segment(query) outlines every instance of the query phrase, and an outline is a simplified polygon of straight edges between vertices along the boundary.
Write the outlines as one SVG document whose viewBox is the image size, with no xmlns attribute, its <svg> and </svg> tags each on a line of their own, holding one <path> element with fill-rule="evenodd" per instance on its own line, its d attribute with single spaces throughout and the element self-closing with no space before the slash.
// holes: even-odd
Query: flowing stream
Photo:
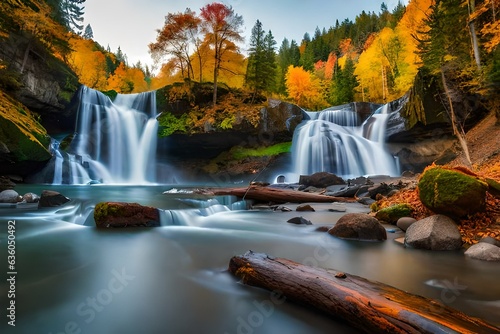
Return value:
<svg viewBox="0 0 500 334">
<path fill-rule="evenodd" d="M 104 185 L 78 186 L 20 185 L 15 189 L 20 193 L 31 191 L 39 194 L 44 189 L 56 190 L 73 199 L 62 207 L 36 210 L 0 209 L 1 258 L 6 259 L 7 221 L 16 220 L 16 328 L 8 326 L 5 317 L 0 323 L 0 333 L 104 333 L 108 334 L 167 333 L 356 333 L 349 326 L 309 309 L 285 301 L 266 291 L 245 286 L 226 271 L 230 258 L 250 250 L 288 258 L 305 264 L 335 269 L 392 285 L 409 292 L 436 299 L 450 306 L 500 325 L 500 265 L 465 258 L 462 251 L 436 252 L 406 249 L 394 241 L 402 233 L 388 233 L 389 239 L 384 242 L 361 242 L 340 240 L 315 230 L 317 226 L 334 224 L 343 213 L 327 212 L 328 204 L 313 204 L 317 212 L 300 212 L 303 217 L 312 221 L 313 226 L 301 226 L 285 223 L 298 212 L 254 211 L 236 210 L 242 204 L 229 196 L 204 200 L 174 191 L 164 194 L 171 186 L 116 186 Z M 128 201 L 162 208 L 163 226 L 155 228 L 97 229 L 93 226 L 93 207 L 99 201 Z M 8 283 L 3 279 L 0 283 L 0 305 L 6 306 Z M 348 212 L 368 212 L 368 208 L 360 204 L 348 205 Z"/>
</svg>

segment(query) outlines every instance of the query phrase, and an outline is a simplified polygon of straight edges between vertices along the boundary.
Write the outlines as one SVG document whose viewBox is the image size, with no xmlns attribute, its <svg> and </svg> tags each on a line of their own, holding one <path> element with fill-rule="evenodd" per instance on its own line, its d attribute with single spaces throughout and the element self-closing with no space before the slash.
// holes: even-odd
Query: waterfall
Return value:
<svg viewBox="0 0 500 334">
<path fill-rule="evenodd" d="M 100 92 L 84 86 L 81 91 L 75 135 L 68 150 L 67 158 L 71 175 L 65 181 L 55 176 L 53 181 L 75 184 L 85 184 L 91 182 L 100 182 L 110 184 L 147 184 L 156 182 L 156 154 L 157 132 L 158 125 L 156 119 L 156 92 L 151 92 L 136 94 L 118 94 L 114 101 Z M 60 153 L 56 153 L 56 158 Z"/>
<path fill-rule="evenodd" d="M 329 108 L 322 111 L 318 116 L 318 120 L 326 121 L 337 124 L 343 126 L 347 126 L 351 127 L 358 126 L 360 121 L 358 113 L 348 108 L 337 109 L 333 108 Z"/>
<path fill-rule="evenodd" d="M 360 125 L 357 113 L 347 108 L 340 109 L 330 108 L 320 112 L 317 119 L 304 122 L 296 128 L 293 139 L 292 154 L 294 165 L 294 172 L 299 175 L 304 174 L 312 174 L 316 172 L 330 172 L 347 179 L 365 175 L 372 175 L 379 174 L 395 176 L 399 174 L 399 165 L 393 156 L 389 154 L 385 148 L 385 134 L 387 121 L 391 114 L 388 105 L 384 105 Z"/>
</svg>

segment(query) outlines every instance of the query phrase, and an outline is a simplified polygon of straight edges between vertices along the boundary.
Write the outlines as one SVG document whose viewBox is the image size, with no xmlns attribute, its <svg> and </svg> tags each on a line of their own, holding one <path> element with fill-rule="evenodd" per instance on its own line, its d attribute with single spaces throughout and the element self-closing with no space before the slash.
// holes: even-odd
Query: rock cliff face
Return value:
<svg viewBox="0 0 500 334">
<path fill-rule="evenodd" d="M 261 110 L 261 121 L 257 128 L 250 126 L 233 131 L 226 131 L 203 133 L 189 135 L 185 134 L 174 134 L 164 138 L 159 139 L 159 150 L 163 156 L 176 159 L 211 159 L 237 145 L 250 147 L 271 145 L 275 143 L 291 141 L 296 126 L 307 116 L 302 109 L 295 105 L 285 102 L 277 100 L 270 100 L 268 106 Z"/>
<path fill-rule="evenodd" d="M 398 156 L 403 170 L 421 171 L 424 167 L 434 162 L 441 164 L 447 163 L 455 158 L 458 144 L 453 134 L 452 127 L 445 100 L 444 93 L 435 78 L 423 72 L 419 72 L 410 91 L 402 98 L 393 102 L 401 105 L 400 112 L 394 114 L 389 120 L 387 126 L 387 138 L 392 154 Z M 464 92 L 453 91 L 453 108 L 461 126 L 467 131 L 480 121 L 488 113 L 479 95 L 468 95 Z"/>
<path fill-rule="evenodd" d="M 0 175 L 14 174 L 24 176 L 31 173 L 44 165 L 51 157 L 51 155 L 48 150 L 50 139 L 45 130 L 31 113 L 21 104 L 9 96 L 0 91 Z"/>
<path fill-rule="evenodd" d="M 34 39 L 20 33 L 11 33 L 6 37 L 0 38 L 0 58 L 5 65 L 0 70 L 0 174 L 13 174 L 25 176 L 42 167 L 51 157 L 48 150 L 50 141 L 46 128 L 52 133 L 74 131 L 75 109 L 70 108 L 72 99 L 76 92 L 79 85 L 75 74 L 61 60 L 56 58 Z"/>
</svg>

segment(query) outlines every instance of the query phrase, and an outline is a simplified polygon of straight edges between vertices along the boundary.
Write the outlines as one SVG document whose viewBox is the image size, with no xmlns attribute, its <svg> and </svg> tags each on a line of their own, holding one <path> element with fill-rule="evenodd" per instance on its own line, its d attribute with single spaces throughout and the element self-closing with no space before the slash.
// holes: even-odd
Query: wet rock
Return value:
<svg viewBox="0 0 500 334">
<path fill-rule="evenodd" d="M 500 183 L 495 180 L 488 178 L 484 179 L 487 183 L 489 188 L 488 187 L 488 192 L 497 198 L 500 198 Z"/>
<path fill-rule="evenodd" d="M 484 242 L 481 242 L 471 246 L 464 254 L 469 257 L 475 259 L 486 261 L 500 261 L 500 247 Z"/>
<path fill-rule="evenodd" d="M 402 231 L 406 231 L 411 225 L 417 221 L 415 218 L 411 217 L 401 217 L 403 218 L 399 218 L 396 224 Z"/>
<path fill-rule="evenodd" d="M 356 213 L 350 213 L 341 217 L 335 225 L 327 232 L 330 234 L 337 237 L 347 239 L 368 240 L 381 241 L 387 239 L 387 234 L 385 228 L 379 222 L 377 219 L 366 214 Z"/>
<path fill-rule="evenodd" d="M 304 192 L 315 193 L 319 193 L 323 192 L 324 189 L 320 188 L 317 188 L 313 186 L 309 186 L 302 190 Z"/>
<path fill-rule="evenodd" d="M 342 185 L 338 185 L 336 186 L 331 186 L 326 189 L 326 191 L 325 195 L 339 197 L 353 197 L 358 193 L 362 191 L 366 191 L 369 187 L 370 186 L 354 185 L 350 186 Z"/>
<path fill-rule="evenodd" d="M 405 242 L 405 238 L 403 237 L 399 237 L 401 238 L 395 238 L 394 240 L 395 242 L 404 246 Z"/>
<path fill-rule="evenodd" d="M 311 205 L 307 204 L 305 204 L 297 206 L 296 211 L 309 211 L 314 212 L 315 210 Z"/>
<path fill-rule="evenodd" d="M 294 211 L 290 208 L 285 206 L 280 206 L 282 205 L 275 207 L 274 210 L 275 211 L 289 212 Z"/>
<path fill-rule="evenodd" d="M 454 217 L 461 217 L 481 211 L 485 209 L 486 197 L 486 192 L 488 188 L 488 184 L 478 179 L 471 175 L 468 175 L 457 170 L 445 169 L 446 168 L 435 167 L 425 171 L 418 184 L 420 199 L 425 206 L 435 213 L 445 214 Z"/>
<path fill-rule="evenodd" d="M 328 208 L 328 211 L 333 212 L 346 212 L 347 210 L 345 204 L 341 203 L 332 203 L 330 208 Z"/>
<path fill-rule="evenodd" d="M 318 232 L 326 232 L 332 227 L 328 226 L 320 226 L 316 228 L 315 231 Z"/>
<path fill-rule="evenodd" d="M 157 208 L 142 205 L 135 203 L 113 202 L 102 202 L 97 204 L 94 210 L 94 219 L 97 227 L 147 227 L 160 226 L 160 216 Z"/>
<path fill-rule="evenodd" d="M 357 199 L 357 202 L 365 205 L 371 205 L 376 202 L 375 200 L 369 197 L 362 197 Z"/>
<path fill-rule="evenodd" d="M 325 188 L 332 185 L 345 184 L 345 181 L 341 178 L 332 173 L 324 172 L 320 172 L 310 175 L 301 175 L 299 179 L 299 184 L 306 186 L 313 186 L 317 188 Z"/>
<path fill-rule="evenodd" d="M 373 199 L 376 199 L 378 195 L 386 196 L 394 189 L 385 183 L 380 183 L 372 186 L 368 189 L 369 196 Z"/>
<path fill-rule="evenodd" d="M 485 237 L 480 240 L 479 239 L 479 243 L 486 243 L 494 245 L 498 247 L 500 247 L 500 240 L 494 239 L 496 238 L 491 237 L 487 236 L 489 237 Z"/>
<path fill-rule="evenodd" d="M 294 217 L 286 221 L 289 223 L 299 225 L 312 225 L 312 222 L 302 217 Z"/>
<path fill-rule="evenodd" d="M 5 190 L 12 190 L 17 185 L 9 178 L 4 176 L 0 176 L 0 192 L 4 191 Z"/>
<path fill-rule="evenodd" d="M 38 204 L 39 209 L 40 208 L 45 207 L 55 207 L 60 206 L 70 201 L 70 199 L 58 192 L 49 190 L 44 190 L 41 194 Z"/>
<path fill-rule="evenodd" d="M 22 201 L 22 196 L 19 195 L 15 190 L 9 189 L 1 192 L 0 193 L 0 203 L 17 203 Z"/>
<path fill-rule="evenodd" d="M 30 192 L 23 195 L 23 201 L 27 203 L 38 203 L 40 199 L 40 197 L 36 194 Z"/>
<path fill-rule="evenodd" d="M 405 239 L 405 245 L 414 248 L 432 250 L 454 250 L 462 248 L 462 239 L 458 228 L 455 222 L 449 217 L 442 215 L 434 215 L 418 221 L 414 223 L 407 229 Z"/>
<path fill-rule="evenodd" d="M 376 213 L 375 217 L 381 221 L 386 222 L 390 224 L 396 224 L 398 220 L 403 217 L 407 217 L 411 215 L 412 209 L 410 205 L 404 203 L 402 204 L 397 204 L 380 210 Z"/>
</svg>

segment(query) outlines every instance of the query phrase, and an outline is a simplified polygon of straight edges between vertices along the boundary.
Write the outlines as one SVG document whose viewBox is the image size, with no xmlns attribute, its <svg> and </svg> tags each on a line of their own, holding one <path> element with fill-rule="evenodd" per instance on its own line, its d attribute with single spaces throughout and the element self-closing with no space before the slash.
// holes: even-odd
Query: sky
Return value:
<svg viewBox="0 0 500 334">
<path fill-rule="evenodd" d="M 203 6 L 214 1 L 196 0 L 86 0 L 84 12 L 84 25 L 90 24 L 93 30 L 94 39 L 105 48 L 109 45 L 111 51 L 115 52 L 119 47 L 127 56 L 130 65 L 140 62 L 151 66 L 152 61 L 148 51 L 148 44 L 156 41 L 157 30 L 163 28 L 166 14 L 182 12 L 188 7 L 198 14 Z M 244 21 L 243 32 L 246 41 L 242 48 L 247 48 L 252 29 L 258 19 L 261 22 L 265 31 L 271 30 L 279 48 L 284 38 L 295 40 L 299 44 L 306 32 L 312 37 L 316 28 L 328 28 L 335 25 L 337 19 L 341 22 L 347 18 L 354 21 L 355 17 L 363 11 L 379 13 L 382 2 L 386 3 L 390 11 L 397 5 L 398 0 L 267 0 L 218 0 L 226 5 L 232 6 L 236 14 L 241 15 Z M 402 4 L 407 4 L 409 0 L 401 0 Z"/>
</svg>

